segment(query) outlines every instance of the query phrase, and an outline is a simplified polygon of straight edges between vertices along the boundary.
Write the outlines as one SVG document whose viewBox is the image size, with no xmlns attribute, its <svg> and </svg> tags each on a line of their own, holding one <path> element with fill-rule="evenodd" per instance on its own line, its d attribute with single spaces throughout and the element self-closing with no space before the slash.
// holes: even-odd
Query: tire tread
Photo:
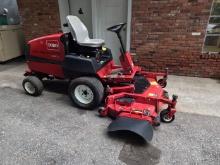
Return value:
<svg viewBox="0 0 220 165">
<path fill-rule="evenodd" d="M 29 76 L 27 77 L 23 80 L 22 85 L 27 94 L 34 96 L 38 96 L 42 94 L 43 90 L 44 86 L 43 88 L 43 84 L 42 82 L 38 77 L 34 76 Z M 24 87 L 24 84 L 27 82 L 29 82 L 33 84 L 36 90 L 34 94 L 31 94 L 26 91 Z"/>
<path fill-rule="evenodd" d="M 100 80 L 94 77 L 79 77 L 81 78 L 77 78 L 71 81 L 71 83 L 70 83 L 68 92 L 71 99 L 78 107 L 88 109 L 93 109 L 98 106 L 101 102 L 104 96 L 104 88 Z M 80 84 L 79 83 L 92 85 L 97 92 L 97 99 L 95 103 L 94 102 L 90 105 L 85 106 L 77 103 L 72 97 L 71 94 L 72 89 L 73 91 L 72 87 L 76 84 Z"/>
</svg>

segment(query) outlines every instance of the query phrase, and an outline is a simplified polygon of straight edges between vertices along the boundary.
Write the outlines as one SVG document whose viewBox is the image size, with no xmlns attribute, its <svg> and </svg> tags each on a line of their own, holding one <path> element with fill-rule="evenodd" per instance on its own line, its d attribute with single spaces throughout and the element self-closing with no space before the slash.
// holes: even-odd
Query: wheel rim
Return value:
<svg viewBox="0 0 220 165">
<path fill-rule="evenodd" d="M 92 92 L 91 88 L 86 85 L 79 85 L 75 88 L 74 92 L 75 98 L 80 102 L 84 104 L 89 104 L 93 101 L 94 97 L 93 90 Z"/>
<path fill-rule="evenodd" d="M 170 122 L 172 119 L 173 118 L 168 116 L 170 115 L 167 114 L 166 115 L 165 114 L 163 118 L 165 122 Z"/>
<path fill-rule="evenodd" d="M 34 86 L 32 86 L 34 85 L 29 82 L 26 82 L 24 85 L 25 90 L 30 94 L 34 94 L 36 90 Z"/>
</svg>

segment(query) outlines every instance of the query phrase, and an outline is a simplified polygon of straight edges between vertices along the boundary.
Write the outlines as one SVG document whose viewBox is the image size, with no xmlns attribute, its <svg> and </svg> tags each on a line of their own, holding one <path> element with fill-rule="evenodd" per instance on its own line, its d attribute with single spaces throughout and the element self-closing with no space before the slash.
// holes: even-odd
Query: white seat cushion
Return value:
<svg viewBox="0 0 220 165">
<path fill-rule="evenodd" d="M 105 41 L 101 39 L 90 39 L 89 36 L 88 31 L 86 27 L 81 21 L 78 17 L 74 16 L 67 16 L 67 20 L 73 37 L 77 42 L 79 45 L 91 47 L 102 47 L 100 46 L 104 45 Z"/>
</svg>

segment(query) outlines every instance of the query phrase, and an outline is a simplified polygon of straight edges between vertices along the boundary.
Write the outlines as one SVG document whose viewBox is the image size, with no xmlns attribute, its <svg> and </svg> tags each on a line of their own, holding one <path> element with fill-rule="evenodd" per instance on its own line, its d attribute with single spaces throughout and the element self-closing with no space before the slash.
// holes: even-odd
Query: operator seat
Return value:
<svg viewBox="0 0 220 165">
<path fill-rule="evenodd" d="M 83 46 L 92 47 L 102 47 L 100 46 L 104 45 L 105 41 L 101 39 L 90 39 L 89 36 L 88 31 L 86 27 L 83 23 L 78 17 L 69 15 L 68 17 L 67 15 L 67 21 L 69 25 L 71 33 L 73 37 L 79 45 Z"/>
</svg>

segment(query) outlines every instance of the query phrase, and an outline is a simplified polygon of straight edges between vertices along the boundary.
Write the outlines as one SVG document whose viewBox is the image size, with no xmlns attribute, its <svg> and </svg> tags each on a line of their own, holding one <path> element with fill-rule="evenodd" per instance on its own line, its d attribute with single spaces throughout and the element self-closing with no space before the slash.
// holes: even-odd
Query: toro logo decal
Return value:
<svg viewBox="0 0 220 165">
<path fill-rule="evenodd" d="M 55 50 L 59 49 L 59 42 L 56 40 L 48 40 L 46 41 L 47 49 L 50 50 Z"/>
</svg>

